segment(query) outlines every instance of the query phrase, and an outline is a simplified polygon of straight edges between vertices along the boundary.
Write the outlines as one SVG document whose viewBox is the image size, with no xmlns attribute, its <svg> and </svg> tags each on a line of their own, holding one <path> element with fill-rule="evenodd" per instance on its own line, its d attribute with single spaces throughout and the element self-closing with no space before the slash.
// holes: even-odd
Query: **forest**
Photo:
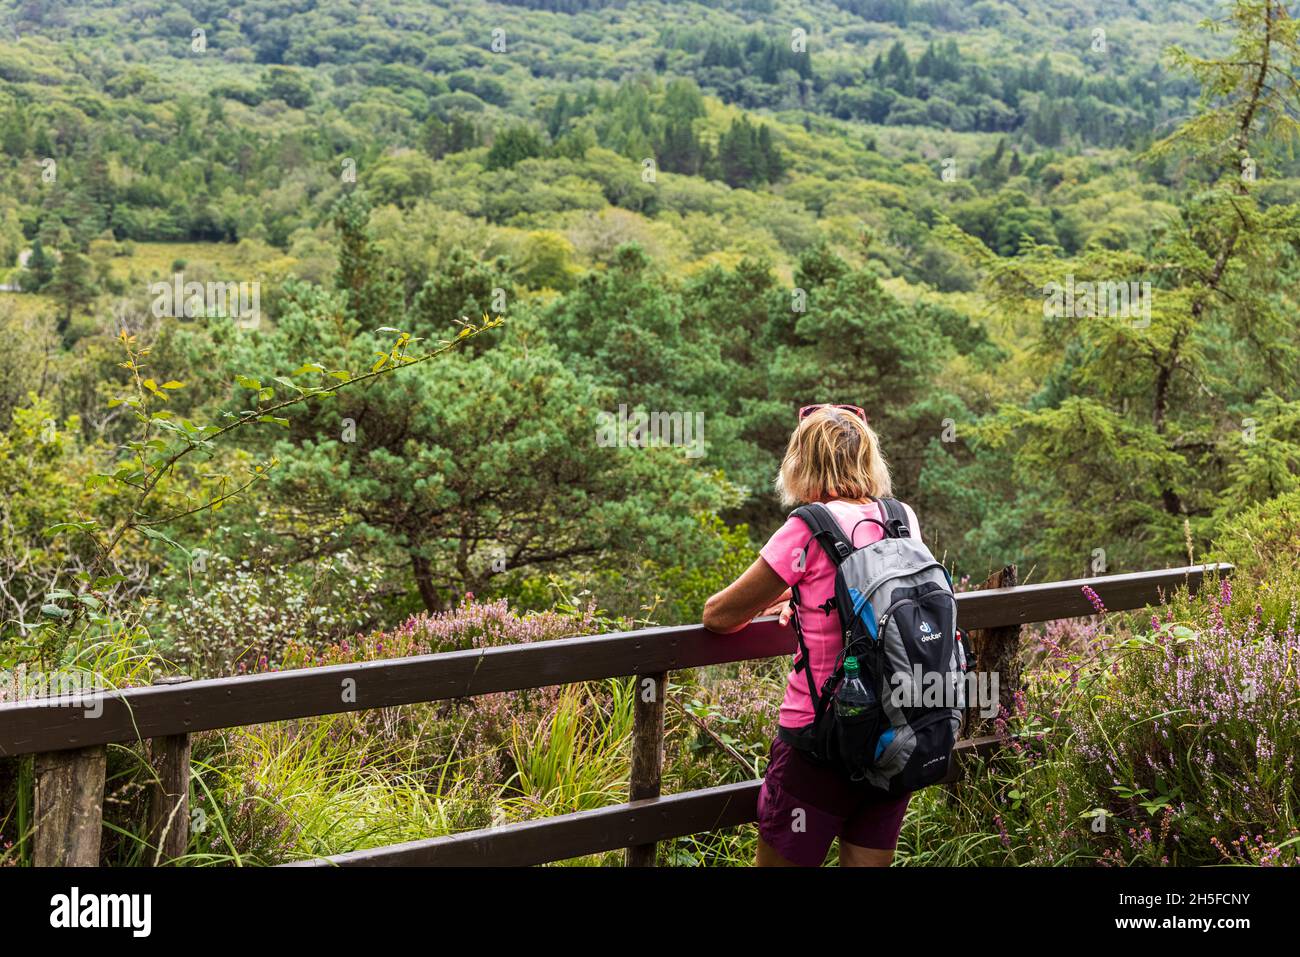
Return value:
<svg viewBox="0 0 1300 957">
<path fill-rule="evenodd" d="M 1043 739 L 1046 757 L 996 769 L 961 804 L 916 800 L 904 828 L 898 864 L 1287 864 L 1296 862 L 1297 596 L 1300 592 L 1299 29 L 1279 0 L 1044 0 L 951 4 L 921 0 L 439 0 L 0 0 L 0 702 L 24 698 L 24 675 L 82 671 L 109 688 L 147 684 L 157 676 L 224 677 L 699 621 L 705 598 L 737 577 L 786 516 L 772 484 L 800 405 L 840 401 L 864 408 L 929 547 L 963 589 L 1014 563 L 1024 584 L 1225 560 L 1235 578 L 1145 613 L 1095 615 L 1034 630 L 1021 713 L 1004 715 L 1003 734 Z M 195 739 L 192 835 L 183 864 L 269 864 L 625 801 L 631 704 L 627 683 L 612 681 L 212 732 Z M 788 661 L 674 672 L 666 778 L 676 789 L 760 775 Z M 102 862 L 136 864 L 149 852 L 128 799 L 141 787 L 139 752 L 111 751 L 109 787 L 119 796 Z M 30 763 L 0 760 L 0 866 L 28 864 Z M 719 866 L 752 859 L 752 827 L 665 842 L 662 863 Z M 1205 731 L 1183 741 L 1132 729 L 1128 715 L 1162 715 L 1177 706 Z M 1263 691 L 1209 716 L 1188 687 L 1236 689 L 1246 679 Z M 678 426 L 666 441 L 626 427 L 605 442 L 601 423 L 637 416 Z M 1103 836 L 1074 823 L 1100 809 L 1124 823 Z M 1192 644 L 1215 668 L 1183 671 Z"/>
</svg>

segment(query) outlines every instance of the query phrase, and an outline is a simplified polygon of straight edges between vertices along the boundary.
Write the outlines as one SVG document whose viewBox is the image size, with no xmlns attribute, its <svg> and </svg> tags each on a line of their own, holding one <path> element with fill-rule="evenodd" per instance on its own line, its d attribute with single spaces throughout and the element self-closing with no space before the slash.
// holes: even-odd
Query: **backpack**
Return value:
<svg viewBox="0 0 1300 957">
<path fill-rule="evenodd" d="M 817 762 L 835 767 L 850 779 L 899 796 L 945 779 L 965 704 L 966 655 L 956 627 L 956 602 L 950 576 L 919 539 L 911 537 L 906 510 L 897 500 L 877 499 L 887 520 L 862 519 L 883 527 L 884 538 L 855 549 L 830 511 L 818 503 L 803 506 L 792 512 L 806 523 L 836 568 L 835 596 L 818 609 L 801 608 L 797 585 L 792 588 L 794 626 L 800 657 L 793 667 L 804 672 L 816 714 L 812 724 L 800 729 L 780 729 L 780 737 L 809 754 Z M 838 615 L 844 647 L 819 692 L 816 686 L 799 616 L 818 612 Z M 857 658 L 862 682 L 877 700 L 862 713 L 851 717 L 838 715 L 834 703 L 848 654 Z"/>
</svg>

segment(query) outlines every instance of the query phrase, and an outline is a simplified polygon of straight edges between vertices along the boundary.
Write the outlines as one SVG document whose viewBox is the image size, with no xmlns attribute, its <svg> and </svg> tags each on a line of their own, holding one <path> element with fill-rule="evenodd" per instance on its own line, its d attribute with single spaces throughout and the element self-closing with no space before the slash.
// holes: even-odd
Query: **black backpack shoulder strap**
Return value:
<svg viewBox="0 0 1300 957">
<path fill-rule="evenodd" d="M 836 568 L 852 553 L 853 547 L 832 513 L 822 503 L 810 503 L 794 510 L 790 515 L 799 517 L 809 528 L 813 535 Z M 819 716 L 825 710 L 825 695 L 819 694 L 810 664 L 808 649 L 803 634 L 800 618 L 801 599 L 798 586 L 792 586 L 793 611 L 792 620 L 800 654 L 799 658 L 794 664 L 795 671 L 804 671 L 811 700 L 814 706 L 815 714 Z M 829 613 L 834 602 L 833 598 L 823 610 Z"/>
<path fill-rule="evenodd" d="M 907 512 L 902 503 L 892 498 L 879 498 L 877 500 L 883 509 L 886 519 L 886 533 L 889 538 L 913 538 L 909 523 Z"/>
<path fill-rule="evenodd" d="M 853 552 L 853 546 L 844 534 L 838 522 L 828 509 L 820 503 L 810 503 L 794 510 L 791 516 L 797 516 L 807 524 L 816 539 L 836 567 Z"/>
</svg>

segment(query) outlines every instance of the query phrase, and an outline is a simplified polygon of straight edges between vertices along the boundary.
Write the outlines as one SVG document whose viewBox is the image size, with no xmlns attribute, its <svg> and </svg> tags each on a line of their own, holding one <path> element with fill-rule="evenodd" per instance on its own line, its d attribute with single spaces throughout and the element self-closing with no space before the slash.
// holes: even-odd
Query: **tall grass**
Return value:
<svg viewBox="0 0 1300 957">
<path fill-rule="evenodd" d="M 0 702 L 52 697 L 62 699 L 50 707 L 92 707 L 93 698 L 113 690 L 144 685 L 175 669 L 157 653 L 156 646 L 133 613 L 119 616 L 98 606 L 68 626 L 61 620 L 45 620 L 38 626 L 0 641 Z M 30 865 L 32 856 L 34 770 L 31 756 L 0 762 L 0 865 Z M 130 785 L 131 798 L 124 798 L 114 790 L 135 772 L 129 769 L 147 766 L 131 748 L 109 747 L 106 771 L 105 842 L 110 858 L 116 851 L 120 838 L 128 844 L 136 840 L 134 832 L 140 829 L 140 785 Z"/>
<path fill-rule="evenodd" d="M 570 686 L 564 690 L 551 714 L 530 731 L 518 723 L 514 725 L 511 752 L 517 771 L 506 784 L 505 794 L 518 793 L 501 801 L 512 819 L 554 815 L 598 808 L 625 801 L 628 793 L 629 753 L 633 721 L 634 685 L 628 680 L 612 680 L 595 685 Z"/>
<path fill-rule="evenodd" d="M 210 739 L 195 762 L 194 851 L 178 863 L 256 865 L 332 854 L 442 835 L 482 823 L 484 798 L 454 760 L 428 767 L 413 740 L 366 752 L 347 746 L 345 732 L 350 715 L 339 715 L 309 721 L 258 726 L 225 732 Z"/>
</svg>

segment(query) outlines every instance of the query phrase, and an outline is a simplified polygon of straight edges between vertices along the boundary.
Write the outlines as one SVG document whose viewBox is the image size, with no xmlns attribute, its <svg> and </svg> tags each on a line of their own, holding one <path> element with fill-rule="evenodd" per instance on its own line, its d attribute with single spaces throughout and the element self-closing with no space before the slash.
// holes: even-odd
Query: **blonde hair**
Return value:
<svg viewBox="0 0 1300 957">
<path fill-rule="evenodd" d="M 826 406 L 813 412 L 801 421 L 791 437 L 775 483 L 783 505 L 789 507 L 830 497 L 853 499 L 869 497 L 875 498 L 890 496 L 891 481 L 887 462 L 880 450 L 878 438 L 870 426 L 855 414 Z"/>
</svg>

